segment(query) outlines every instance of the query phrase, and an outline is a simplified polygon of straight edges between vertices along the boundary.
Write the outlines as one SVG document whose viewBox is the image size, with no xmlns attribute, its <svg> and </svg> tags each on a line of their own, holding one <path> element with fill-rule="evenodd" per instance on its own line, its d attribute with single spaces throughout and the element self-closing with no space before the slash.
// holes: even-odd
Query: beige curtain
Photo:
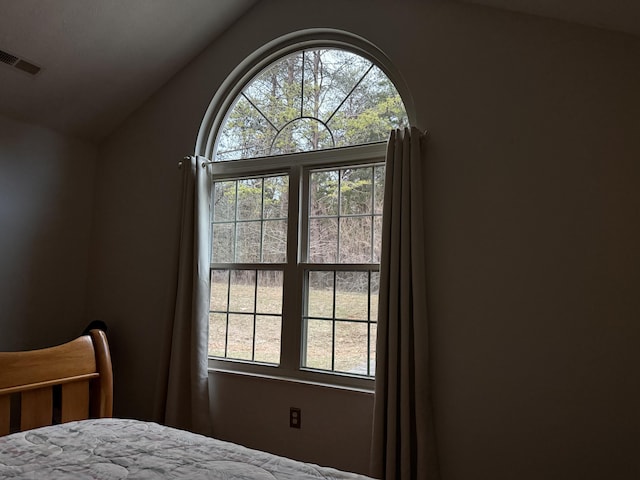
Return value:
<svg viewBox="0 0 640 480">
<path fill-rule="evenodd" d="M 428 479 L 437 480 L 439 476 L 431 403 L 429 369 L 429 344 L 426 287 L 424 189 L 422 169 L 425 158 L 426 135 L 415 128 L 393 131 L 388 142 L 384 200 L 377 350 L 374 420 L 371 460 L 371 475 L 388 480 Z"/>
<path fill-rule="evenodd" d="M 209 274 L 209 233 L 210 183 L 207 177 L 207 169 L 202 163 L 208 161 L 201 157 L 187 157 L 182 163 L 181 171 L 183 176 L 182 207 L 178 272 L 173 331 L 171 343 L 164 422 L 168 425 L 210 435 L 211 429 L 207 364 L 208 350 Z"/>
</svg>

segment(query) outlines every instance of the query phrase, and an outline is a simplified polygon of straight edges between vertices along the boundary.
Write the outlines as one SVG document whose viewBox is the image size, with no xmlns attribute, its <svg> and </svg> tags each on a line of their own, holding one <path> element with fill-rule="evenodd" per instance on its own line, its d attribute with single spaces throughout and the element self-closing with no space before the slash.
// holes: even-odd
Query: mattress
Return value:
<svg viewBox="0 0 640 480">
<path fill-rule="evenodd" d="M 353 479 L 364 480 L 368 477 L 301 462 L 154 423 L 125 419 L 96 419 L 68 423 L 17 433 L 0 438 L 0 479 L 77 480 L 187 479 L 192 480 L 219 479 L 232 480 Z"/>
</svg>

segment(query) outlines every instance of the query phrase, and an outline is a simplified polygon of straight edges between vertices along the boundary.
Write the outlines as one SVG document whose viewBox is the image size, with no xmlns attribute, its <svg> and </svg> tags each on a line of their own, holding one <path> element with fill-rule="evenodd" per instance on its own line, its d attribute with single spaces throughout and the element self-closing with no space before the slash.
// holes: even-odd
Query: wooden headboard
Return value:
<svg viewBox="0 0 640 480">
<path fill-rule="evenodd" d="M 59 423 L 90 418 L 111 417 L 113 398 L 113 379 L 110 354 L 106 334 L 100 330 L 91 330 L 88 335 L 84 335 L 64 344 L 38 350 L 11 352 L 0 352 L 0 436 L 11 433 Z"/>
</svg>

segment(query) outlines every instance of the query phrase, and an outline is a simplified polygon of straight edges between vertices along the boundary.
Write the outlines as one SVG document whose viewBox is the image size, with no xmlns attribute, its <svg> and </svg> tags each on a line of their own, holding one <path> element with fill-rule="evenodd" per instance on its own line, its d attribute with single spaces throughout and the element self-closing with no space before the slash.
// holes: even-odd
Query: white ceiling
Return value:
<svg viewBox="0 0 640 480">
<path fill-rule="evenodd" d="M 162 85 L 251 7 L 258 0 L 0 0 L 0 49 L 43 67 L 35 78 L 0 62 L 0 114 L 92 141 L 99 141 L 107 135 Z M 560 19 L 640 35 L 640 0 L 447 0 L 466 2 Z"/>
</svg>

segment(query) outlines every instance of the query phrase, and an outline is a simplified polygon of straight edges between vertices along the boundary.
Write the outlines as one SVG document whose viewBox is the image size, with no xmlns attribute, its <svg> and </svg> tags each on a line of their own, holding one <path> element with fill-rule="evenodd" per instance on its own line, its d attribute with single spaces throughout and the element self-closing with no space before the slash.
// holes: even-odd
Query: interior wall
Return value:
<svg viewBox="0 0 640 480">
<path fill-rule="evenodd" d="M 327 465 L 344 470 L 367 473 L 370 443 L 373 408 L 373 395 L 368 392 L 348 390 L 313 384 L 297 383 L 270 378 L 250 378 L 230 372 L 215 372 L 210 375 L 210 385 L 212 412 L 214 419 L 214 436 L 220 439 L 313 463 Z M 300 408 L 301 428 L 289 428 L 290 407 Z"/>
<path fill-rule="evenodd" d="M 81 333 L 86 322 L 85 307 L 90 229 L 96 154 L 96 148 L 86 143 L 66 137 L 54 132 L 0 116 L 0 350 L 14 350 L 39 348 L 70 340 Z"/>
<path fill-rule="evenodd" d="M 426 172 L 428 290 L 436 429 L 443 479 L 499 479 L 633 478 L 639 475 L 636 432 L 640 431 L 640 384 L 634 367 L 640 363 L 640 297 L 636 293 L 640 278 L 640 191 L 637 187 L 640 170 L 640 39 L 556 21 L 448 2 L 326 1 L 311 13 L 305 1 L 262 1 L 126 121 L 105 143 L 99 165 L 89 304 L 89 313 L 110 323 L 116 381 L 116 414 L 156 419 L 162 396 L 163 368 L 172 310 L 179 186 L 178 159 L 193 152 L 198 129 L 211 98 L 233 68 L 267 41 L 302 28 L 329 27 L 355 32 L 378 46 L 402 75 L 413 96 L 417 127 L 430 130 L 430 149 Z M 346 418 L 339 409 L 322 409 L 325 397 L 302 385 L 275 386 L 253 378 L 216 378 L 213 392 L 214 420 L 223 435 L 251 446 L 359 471 L 367 464 L 372 402 L 357 402 L 349 393 L 332 392 L 330 405 L 360 405 L 360 412 L 349 412 L 353 458 L 344 465 L 340 446 L 321 452 L 316 443 L 333 439 Z M 307 404 L 306 425 L 296 438 L 281 413 L 294 401 Z M 260 398 L 267 407 L 255 408 L 247 422 L 248 401 Z"/>
</svg>

